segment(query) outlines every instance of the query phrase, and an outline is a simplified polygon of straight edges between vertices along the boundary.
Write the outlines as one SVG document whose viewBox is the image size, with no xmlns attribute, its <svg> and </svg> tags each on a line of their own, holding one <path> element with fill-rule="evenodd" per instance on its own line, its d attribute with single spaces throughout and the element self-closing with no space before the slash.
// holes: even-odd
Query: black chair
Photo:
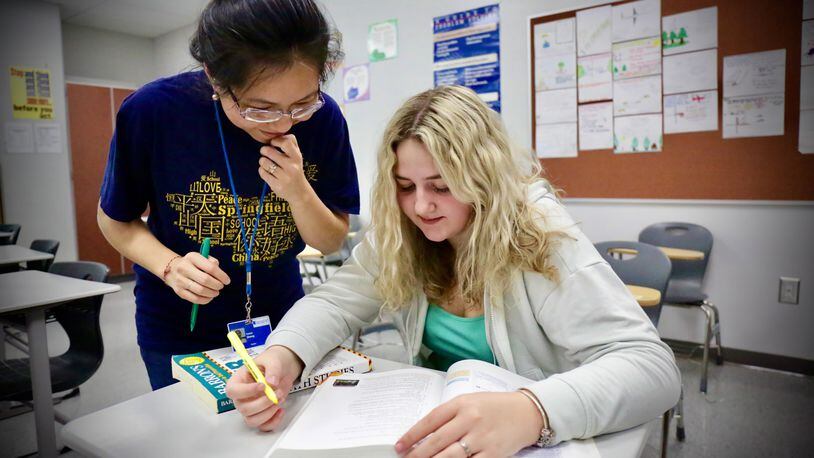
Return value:
<svg viewBox="0 0 814 458">
<path fill-rule="evenodd" d="M 32 241 L 30 248 L 33 250 L 44 252 L 55 256 L 59 248 L 60 242 L 56 240 L 46 239 L 39 239 Z M 37 270 L 47 272 L 53 263 L 55 258 L 36 261 L 28 261 L 26 264 L 26 270 Z"/>
<path fill-rule="evenodd" d="M 12 236 L 0 237 L 0 245 L 12 245 L 16 244 L 20 232 L 21 226 L 18 224 L 0 224 L 0 232 L 11 232 Z"/>
<path fill-rule="evenodd" d="M 713 243 L 713 236 L 709 230 L 700 225 L 679 222 L 656 223 L 647 227 L 639 234 L 639 241 L 659 246 L 699 251 L 705 253 L 702 260 L 672 260 L 673 267 L 665 298 L 665 305 L 686 307 L 702 311 L 706 317 L 706 327 L 703 348 L 703 360 L 700 390 L 707 393 L 707 380 L 710 345 L 713 334 L 716 342 L 716 364 L 723 364 L 720 329 L 719 312 L 717 307 L 708 300 L 708 296 L 701 290 Z"/>
<path fill-rule="evenodd" d="M 671 261 L 663 252 L 656 247 L 645 243 L 626 241 L 611 241 L 594 244 L 600 254 L 610 265 L 619 278 L 627 285 L 633 285 L 642 286 L 654 289 L 660 292 L 660 300 L 657 305 L 642 308 L 650 319 L 654 326 L 658 327 L 662 307 L 671 273 Z M 683 388 L 678 402 L 674 408 L 664 413 L 662 420 L 662 446 L 661 457 L 666 456 L 671 414 L 676 417 L 676 436 L 679 441 L 684 441 L 686 436 L 683 419 Z"/>
<path fill-rule="evenodd" d="M 61 355 L 50 358 L 50 370 L 52 391 L 56 393 L 76 389 L 93 375 L 99 367 L 103 359 L 104 349 L 99 319 L 103 295 L 93 297 L 77 299 L 53 308 L 53 313 L 70 340 L 69 349 Z M 32 399 L 30 372 L 30 362 L 28 358 L 18 358 L 0 362 L 0 401 L 17 401 L 28 405 Z M 80 279 L 102 282 L 107 280 L 109 269 L 102 263 L 78 261 L 54 263 L 48 272 Z M 64 423 L 68 420 L 58 413 L 57 421 Z"/>
</svg>

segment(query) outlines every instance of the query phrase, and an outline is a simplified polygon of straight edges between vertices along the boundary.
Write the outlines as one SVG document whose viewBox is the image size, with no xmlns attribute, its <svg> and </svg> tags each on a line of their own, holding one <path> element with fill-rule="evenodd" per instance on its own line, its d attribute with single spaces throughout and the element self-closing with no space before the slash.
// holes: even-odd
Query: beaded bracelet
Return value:
<svg viewBox="0 0 814 458">
<path fill-rule="evenodd" d="M 173 261 L 182 257 L 181 255 L 176 255 L 168 261 L 164 268 L 162 276 L 162 280 L 166 283 L 167 279 L 167 276 L 170 272 Z"/>
</svg>

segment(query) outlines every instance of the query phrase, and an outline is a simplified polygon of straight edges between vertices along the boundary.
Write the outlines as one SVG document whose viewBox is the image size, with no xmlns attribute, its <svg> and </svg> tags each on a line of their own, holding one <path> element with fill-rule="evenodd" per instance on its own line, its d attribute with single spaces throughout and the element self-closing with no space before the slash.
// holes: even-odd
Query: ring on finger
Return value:
<svg viewBox="0 0 814 458">
<path fill-rule="evenodd" d="M 270 174 L 274 174 L 278 167 L 276 163 L 272 163 L 271 167 L 266 171 Z"/>
<path fill-rule="evenodd" d="M 472 452 L 469 446 L 465 441 L 461 440 L 460 439 L 457 443 L 463 450 L 465 454 L 466 457 L 470 457 L 472 454 Z"/>
</svg>

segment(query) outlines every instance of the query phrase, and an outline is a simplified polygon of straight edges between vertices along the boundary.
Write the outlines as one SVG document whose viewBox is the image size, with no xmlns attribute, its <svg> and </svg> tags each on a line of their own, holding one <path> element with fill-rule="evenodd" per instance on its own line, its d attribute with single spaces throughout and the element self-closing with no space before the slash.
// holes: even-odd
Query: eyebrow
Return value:
<svg viewBox="0 0 814 458">
<path fill-rule="evenodd" d="M 441 179 L 439 178 L 443 178 L 439 175 L 441 174 L 438 174 L 431 176 L 423 178 L 426 180 Z M 409 178 L 403 177 L 396 174 L 395 177 L 398 180 L 404 180 L 411 181 Z"/>
<path fill-rule="evenodd" d="M 247 103 L 256 104 L 265 104 L 278 107 L 280 106 L 278 103 L 269 101 L 264 99 L 256 98 L 245 99 Z M 293 105 L 303 102 L 311 98 L 316 94 L 318 94 L 319 88 L 315 90 L 292 104 Z"/>
</svg>

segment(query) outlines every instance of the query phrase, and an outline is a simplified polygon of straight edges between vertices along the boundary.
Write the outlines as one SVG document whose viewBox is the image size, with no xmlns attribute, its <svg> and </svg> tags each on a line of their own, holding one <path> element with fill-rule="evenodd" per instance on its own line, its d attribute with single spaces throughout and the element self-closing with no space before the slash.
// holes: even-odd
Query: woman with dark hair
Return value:
<svg viewBox="0 0 814 458">
<path fill-rule="evenodd" d="M 170 356 L 226 346 L 227 323 L 244 321 L 249 335 L 264 336 L 264 323 L 274 325 L 304 292 L 296 255 L 306 243 L 326 253 L 339 249 L 348 231 L 348 213 L 359 213 L 358 183 L 346 123 L 336 103 L 319 89 L 342 57 L 339 40 L 313 0 L 212 0 L 203 11 L 189 51 L 204 69 L 157 80 L 142 87 L 124 102 L 117 117 L 97 213 L 98 224 L 111 245 L 135 263 L 138 343 L 154 390 L 172 383 Z M 205 237 L 211 239 L 211 257 L 203 256 L 197 252 Z M 194 326 L 191 320 L 192 304 L 202 305 Z M 146 225 L 139 217 L 150 207 Z"/>
</svg>

